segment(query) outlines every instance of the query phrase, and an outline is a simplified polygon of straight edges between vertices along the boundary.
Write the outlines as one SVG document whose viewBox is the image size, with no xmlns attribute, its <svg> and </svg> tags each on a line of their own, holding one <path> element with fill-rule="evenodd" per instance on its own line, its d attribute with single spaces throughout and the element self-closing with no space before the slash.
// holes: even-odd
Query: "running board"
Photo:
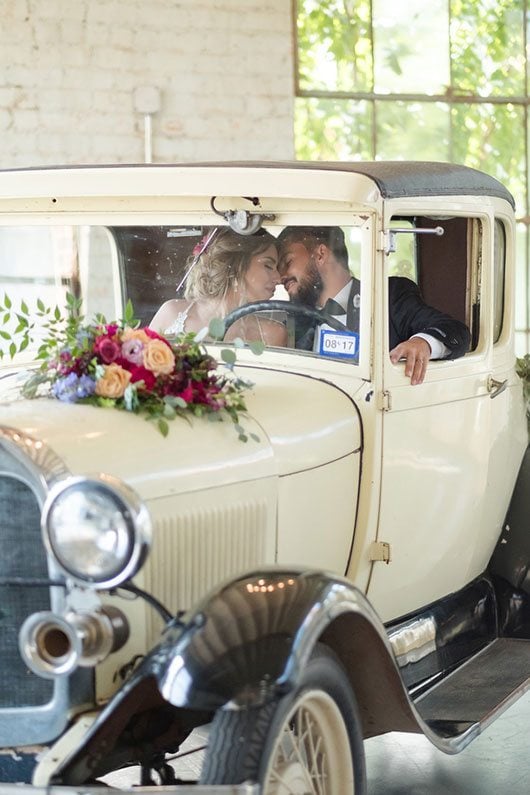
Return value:
<svg viewBox="0 0 530 795">
<path fill-rule="evenodd" d="M 447 740 L 456 739 L 454 751 L 461 750 L 463 735 L 470 733 L 470 739 L 486 727 L 530 688 L 530 640 L 500 638 L 493 642 L 444 679 L 431 690 L 417 699 L 415 706 L 419 714 L 434 734 Z"/>
</svg>

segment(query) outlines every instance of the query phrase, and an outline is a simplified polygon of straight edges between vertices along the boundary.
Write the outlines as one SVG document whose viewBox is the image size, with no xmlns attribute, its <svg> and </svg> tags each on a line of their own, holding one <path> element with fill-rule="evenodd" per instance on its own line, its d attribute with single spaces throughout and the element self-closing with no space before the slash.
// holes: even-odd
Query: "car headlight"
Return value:
<svg viewBox="0 0 530 795">
<path fill-rule="evenodd" d="M 61 569 L 69 578 L 99 588 L 111 588 L 134 576 L 142 564 L 149 545 L 151 530 L 148 512 L 133 492 L 121 482 L 109 476 L 102 476 L 98 479 L 70 478 L 56 485 L 50 493 L 43 508 L 42 525 L 45 545 Z"/>
</svg>

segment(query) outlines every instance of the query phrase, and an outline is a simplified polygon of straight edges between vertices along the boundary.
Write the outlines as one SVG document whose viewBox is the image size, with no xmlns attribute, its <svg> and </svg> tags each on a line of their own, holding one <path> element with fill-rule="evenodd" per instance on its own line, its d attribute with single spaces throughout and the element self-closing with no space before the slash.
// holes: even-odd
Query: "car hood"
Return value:
<svg viewBox="0 0 530 795">
<path fill-rule="evenodd" d="M 240 418 L 245 430 L 256 435 L 258 440 L 240 441 L 231 421 L 217 422 L 194 418 L 177 418 L 169 424 L 169 435 L 163 438 L 154 424 L 127 412 L 78 404 L 67 404 L 51 398 L 13 399 L 13 394 L 0 393 L 0 424 L 43 443 L 59 457 L 71 473 L 77 475 L 111 474 L 128 482 L 145 500 L 272 476 L 281 476 L 320 466 L 360 449 L 361 429 L 356 409 L 350 397 L 331 384 L 309 377 L 257 368 L 245 368 L 245 377 L 254 384 L 247 396 L 248 413 Z"/>
</svg>

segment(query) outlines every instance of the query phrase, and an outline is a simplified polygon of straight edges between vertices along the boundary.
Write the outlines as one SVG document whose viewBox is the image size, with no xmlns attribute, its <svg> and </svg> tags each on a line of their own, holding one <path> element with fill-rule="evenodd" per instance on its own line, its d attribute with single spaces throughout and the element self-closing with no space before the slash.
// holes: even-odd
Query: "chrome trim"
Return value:
<svg viewBox="0 0 530 795">
<path fill-rule="evenodd" d="M 0 426 L 0 441 L 13 456 L 28 469 L 38 482 L 44 495 L 48 492 L 53 485 L 70 474 L 65 464 L 46 443 L 14 428 L 7 426 Z"/>
<path fill-rule="evenodd" d="M 419 618 L 395 630 L 389 630 L 388 637 L 397 661 L 400 667 L 417 662 L 436 651 L 436 622 L 432 616 Z"/>
<path fill-rule="evenodd" d="M 72 713 L 79 705 L 93 703 L 94 687 L 92 671 L 86 670 L 73 672 L 71 679 L 55 680 L 50 701 L 44 704 L 19 707 L 0 707 L 0 748 L 47 742 L 61 734 L 67 725 Z M 46 443 L 10 426 L 0 425 L 0 473 L 24 483 L 34 494 L 41 510 L 50 488 L 70 474 L 65 464 Z M 61 613 L 65 608 L 65 596 L 62 588 L 51 588 L 50 603 L 53 610 Z M 48 572 L 51 579 L 55 578 L 57 572 L 53 562 L 48 559 Z M 3 462 L 9 458 L 9 469 Z"/>
<path fill-rule="evenodd" d="M 112 476 L 101 473 L 95 477 L 75 476 L 68 477 L 54 484 L 50 490 L 42 510 L 41 526 L 44 543 L 47 553 L 68 579 L 76 583 L 96 589 L 106 589 L 114 587 L 133 577 L 141 567 L 151 546 L 152 526 L 150 515 L 146 507 L 137 494 L 123 482 Z M 49 537 L 48 522 L 49 515 L 55 501 L 68 489 L 84 488 L 108 491 L 120 507 L 132 534 L 132 548 L 128 559 L 119 573 L 105 580 L 95 580 L 89 577 L 83 577 L 78 573 L 74 573 L 64 566 L 57 557 Z"/>
</svg>

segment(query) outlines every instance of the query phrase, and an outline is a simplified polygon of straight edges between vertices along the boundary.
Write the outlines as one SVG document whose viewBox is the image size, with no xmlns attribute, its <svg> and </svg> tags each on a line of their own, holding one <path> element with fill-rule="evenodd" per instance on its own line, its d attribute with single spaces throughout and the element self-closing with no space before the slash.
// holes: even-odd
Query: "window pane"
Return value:
<svg viewBox="0 0 530 795">
<path fill-rule="evenodd" d="M 353 91 L 370 91 L 372 87 L 372 53 L 370 23 L 370 0 L 328 0 L 324 4 L 318 0 L 298 0 L 297 34 L 298 38 L 299 84 L 302 90 Z"/>
<path fill-rule="evenodd" d="M 467 0 L 452 0 L 450 34 L 451 40 L 452 80 L 455 91 L 487 96 L 496 95 L 524 95 L 525 89 L 524 77 L 525 71 L 524 25 L 523 0 L 476 0 L 472 3 Z"/>
<path fill-rule="evenodd" d="M 450 82 L 448 35 L 448 0 L 432 0 L 427 4 L 422 0 L 408 0 L 407 4 L 389 0 L 373 0 L 374 54 L 374 75 L 375 91 L 383 93 L 415 93 L 437 94 L 444 93 Z"/>
<path fill-rule="evenodd" d="M 528 328 L 528 271 L 527 266 L 528 252 L 528 226 L 519 223 L 516 228 L 516 277 L 515 304 L 516 352 L 519 357 L 530 351 Z"/>
<path fill-rule="evenodd" d="M 121 309 L 121 298 L 118 282 L 115 278 L 116 249 L 107 230 L 100 227 L 78 226 L 43 226 L 0 226 L 0 279 L 13 305 L 13 311 L 2 316 L 4 330 L 13 333 L 18 325 L 18 314 L 21 301 L 25 302 L 31 312 L 35 313 L 38 301 L 48 307 L 57 305 L 61 310 L 65 307 L 67 292 L 82 300 L 82 314 L 93 314 L 97 312 L 113 317 L 118 316 L 117 308 Z M 37 329 L 34 334 L 35 344 L 28 347 L 25 356 L 35 353 L 39 342 L 46 334 L 41 322 L 37 322 Z M 0 340 L 0 349 L 7 350 L 8 343 Z"/>
<path fill-rule="evenodd" d="M 385 102 L 381 101 L 376 103 L 376 124 L 377 156 L 382 159 L 423 160 L 447 160 L 449 152 L 449 108 L 443 103 L 423 103 Z"/>
<path fill-rule="evenodd" d="M 495 343 L 499 340 L 502 330 L 504 311 L 505 269 L 506 245 L 506 235 L 504 227 L 500 220 L 495 219 L 494 243 L 494 313 L 493 342 Z"/>
<path fill-rule="evenodd" d="M 373 159 L 372 142 L 372 103 L 364 101 L 357 101 L 311 98 L 306 99 L 298 98 L 295 102 L 295 137 L 297 158 L 304 160 L 337 160 L 348 159 L 352 160 Z"/>
<path fill-rule="evenodd" d="M 453 131 L 452 150 L 452 162 L 460 162 L 486 172 L 503 182 L 514 195 L 517 206 L 522 209 L 525 205 L 525 153 L 524 112 L 521 107 L 512 105 L 466 104 L 459 104 L 452 107 L 452 127 Z"/>
<path fill-rule="evenodd" d="M 405 233 L 396 233 L 394 237 L 394 242 L 395 250 L 388 254 L 388 275 L 404 277 L 408 278 L 417 283 L 418 277 L 416 263 L 416 255 L 415 238 L 413 234 Z M 399 229 L 413 229 L 413 225 L 411 221 L 401 218 L 396 220 L 392 219 L 390 223 L 390 228 Z"/>
</svg>

